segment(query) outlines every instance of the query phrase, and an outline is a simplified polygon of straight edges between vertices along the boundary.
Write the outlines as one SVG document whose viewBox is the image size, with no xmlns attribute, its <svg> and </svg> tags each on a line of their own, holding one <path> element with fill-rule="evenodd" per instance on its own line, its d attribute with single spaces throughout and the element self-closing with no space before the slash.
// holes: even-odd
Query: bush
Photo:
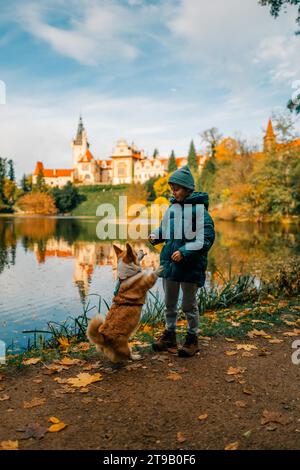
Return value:
<svg viewBox="0 0 300 470">
<path fill-rule="evenodd" d="M 78 188 L 74 187 L 70 181 L 62 188 L 53 188 L 52 193 L 53 199 L 54 197 L 55 204 L 60 213 L 64 213 L 69 212 L 77 207 L 78 204 L 85 200 L 85 197 L 79 194 Z"/>
<path fill-rule="evenodd" d="M 55 203 L 54 199 L 49 195 L 45 193 L 38 192 L 34 192 L 29 194 L 26 194 L 20 198 L 17 202 L 17 206 L 20 210 L 30 214 L 53 215 L 58 212 Z"/>
</svg>

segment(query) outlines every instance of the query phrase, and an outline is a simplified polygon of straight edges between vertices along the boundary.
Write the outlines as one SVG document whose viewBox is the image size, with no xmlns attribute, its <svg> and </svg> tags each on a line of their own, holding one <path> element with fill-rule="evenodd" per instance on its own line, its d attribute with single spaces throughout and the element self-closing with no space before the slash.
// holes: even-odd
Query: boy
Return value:
<svg viewBox="0 0 300 470">
<path fill-rule="evenodd" d="M 166 308 L 165 312 L 166 328 L 162 335 L 152 346 L 154 351 L 164 351 L 170 348 L 177 348 L 176 333 L 177 307 L 180 286 L 183 292 L 182 309 L 186 316 L 188 323 L 188 329 L 184 344 L 178 348 L 178 355 L 182 357 L 193 357 L 199 350 L 198 339 L 199 310 L 196 298 L 198 288 L 204 286 L 205 280 L 205 273 L 207 266 L 207 254 L 214 242 L 215 236 L 214 223 L 207 211 L 209 203 L 208 194 L 201 192 L 194 192 L 195 186 L 193 177 L 190 168 L 186 166 L 177 170 L 170 176 L 169 181 L 173 196 L 169 207 L 159 228 L 149 235 L 149 242 L 154 245 L 165 242 L 160 257 L 160 261 L 163 268 L 162 274 Z M 197 241 L 185 238 L 186 230 L 179 238 L 176 234 L 180 220 L 183 224 L 188 224 L 190 230 L 195 230 L 196 220 L 199 216 L 198 205 L 204 205 L 202 225 L 203 230 L 202 237 L 203 243 L 196 245 Z M 166 237 L 163 232 L 166 225 L 165 220 L 169 221 L 169 229 Z M 185 205 L 189 205 L 193 208 L 188 211 Z M 178 210 L 181 215 L 178 219 Z"/>
</svg>

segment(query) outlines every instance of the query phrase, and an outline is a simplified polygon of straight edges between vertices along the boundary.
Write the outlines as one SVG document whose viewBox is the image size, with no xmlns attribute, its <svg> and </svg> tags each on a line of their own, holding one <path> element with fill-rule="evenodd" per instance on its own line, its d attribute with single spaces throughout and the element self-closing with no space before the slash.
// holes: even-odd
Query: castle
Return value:
<svg viewBox="0 0 300 470">
<path fill-rule="evenodd" d="M 167 172 L 169 158 L 160 156 L 153 158 L 147 157 L 144 151 L 137 148 L 133 142 L 130 146 L 124 139 L 119 140 L 116 145 L 111 156 L 108 159 L 98 160 L 91 153 L 86 131 L 83 124 L 82 117 L 80 117 L 76 136 L 72 141 L 71 145 L 73 157 L 73 169 L 50 169 L 44 168 L 43 162 L 37 162 L 33 177 L 33 183 L 36 183 L 38 175 L 42 174 L 47 185 L 62 187 L 68 182 L 76 184 L 94 185 L 95 184 L 111 184 L 115 185 L 124 183 L 128 184 L 135 183 L 143 183 L 153 177 L 164 176 Z M 177 168 L 187 165 L 187 157 L 180 157 L 176 159 Z M 197 155 L 199 170 L 202 168 L 207 158 L 207 156 Z"/>
<path fill-rule="evenodd" d="M 73 169 L 45 169 L 42 162 L 37 162 L 33 177 L 33 183 L 36 183 L 38 175 L 43 174 L 46 185 L 62 187 L 69 181 L 75 184 L 83 184 L 87 185 L 102 184 L 110 184 L 115 185 L 120 184 L 143 183 L 153 177 L 157 177 L 166 175 L 168 171 L 168 164 L 169 158 L 160 156 L 150 158 L 146 156 L 143 150 L 139 150 L 133 143 L 130 145 L 123 139 L 118 141 L 110 157 L 102 160 L 96 160 L 90 150 L 86 131 L 83 124 L 82 117 L 80 117 L 76 136 L 71 143 L 73 158 Z M 255 156 L 259 157 L 272 150 L 283 152 L 292 148 L 300 148 L 300 138 L 287 143 L 278 143 L 276 137 L 271 119 L 269 119 L 267 130 L 263 140 L 263 152 L 255 152 Z M 209 156 L 205 155 L 197 155 L 198 168 L 200 172 Z M 175 161 L 178 169 L 188 164 L 188 157 L 178 157 Z"/>
</svg>

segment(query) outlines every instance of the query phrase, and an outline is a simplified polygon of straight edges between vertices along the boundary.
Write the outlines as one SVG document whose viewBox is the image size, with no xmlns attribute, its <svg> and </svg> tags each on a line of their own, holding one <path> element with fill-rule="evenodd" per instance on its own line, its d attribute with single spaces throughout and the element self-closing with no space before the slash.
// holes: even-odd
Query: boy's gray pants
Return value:
<svg viewBox="0 0 300 470">
<path fill-rule="evenodd" d="M 180 286 L 183 294 L 182 301 L 182 309 L 186 316 L 188 324 L 188 332 L 192 334 L 198 334 L 199 316 L 199 311 L 196 296 L 198 289 L 197 284 L 192 283 L 171 281 L 163 278 L 162 280 L 165 297 L 165 304 L 166 306 L 165 310 L 166 328 L 170 331 L 175 331 L 178 311 L 177 309 L 178 305 Z"/>
</svg>

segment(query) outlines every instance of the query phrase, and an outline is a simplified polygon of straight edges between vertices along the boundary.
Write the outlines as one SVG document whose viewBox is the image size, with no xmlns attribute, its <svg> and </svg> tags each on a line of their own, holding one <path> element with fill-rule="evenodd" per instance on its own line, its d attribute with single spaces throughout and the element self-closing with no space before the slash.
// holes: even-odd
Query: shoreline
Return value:
<svg viewBox="0 0 300 470">
<path fill-rule="evenodd" d="M 0 213 L 0 218 L 29 218 L 36 219 L 40 218 L 55 219 L 89 219 L 102 220 L 102 218 L 96 215 L 84 215 L 80 216 L 70 215 L 61 215 L 31 214 L 9 213 Z M 214 222 L 222 222 L 237 223 L 241 224 L 246 223 L 252 223 L 257 225 L 262 224 L 288 225 L 296 226 L 300 225 L 300 219 L 297 220 L 285 219 L 279 221 L 277 220 L 262 220 L 258 221 L 253 219 L 242 219 L 244 220 L 236 219 L 226 219 L 212 215 Z M 112 219 L 111 222 L 119 224 L 122 223 L 129 223 L 130 220 L 125 221 L 121 220 L 117 221 Z M 143 223 L 146 225 L 152 223 L 149 221 Z"/>
</svg>

